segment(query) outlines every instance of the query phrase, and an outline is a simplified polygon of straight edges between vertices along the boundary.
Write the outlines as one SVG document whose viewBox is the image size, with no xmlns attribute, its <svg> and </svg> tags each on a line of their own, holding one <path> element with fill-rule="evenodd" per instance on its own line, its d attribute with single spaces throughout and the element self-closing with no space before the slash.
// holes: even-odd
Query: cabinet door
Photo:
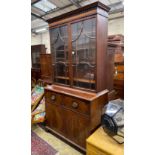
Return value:
<svg viewBox="0 0 155 155">
<path fill-rule="evenodd" d="M 54 82 L 63 84 L 68 85 L 69 85 L 69 75 L 68 58 L 68 27 L 66 26 L 62 26 L 50 30 L 51 45 L 51 49 L 53 61 L 52 60 L 54 78 Z"/>
<path fill-rule="evenodd" d="M 61 118 L 65 118 L 63 123 L 64 123 L 65 134 L 67 138 L 68 138 L 77 144 L 85 148 L 86 146 L 86 139 L 89 135 L 90 128 L 89 127 L 90 123 L 89 121 L 89 117 L 84 117 L 84 116 L 74 112 L 71 109 L 65 108 L 63 110 L 63 117 Z"/>
<path fill-rule="evenodd" d="M 52 129 L 53 129 L 59 133 L 62 133 L 60 134 L 64 135 L 64 120 L 62 107 L 61 109 L 60 106 L 57 104 L 51 103 L 53 102 L 47 102 L 46 100 L 46 125 Z"/>
<path fill-rule="evenodd" d="M 96 18 L 92 18 L 86 20 L 71 24 L 72 36 L 72 53 L 73 79 L 73 87 L 80 87 L 90 89 L 95 89 L 96 85 L 95 75 L 96 65 Z"/>
<path fill-rule="evenodd" d="M 36 69 L 40 68 L 40 51 L 36 49 L 36 50 L 31 51 L 32 67 L 32 68 L 36 68 Z"/>
</svg>

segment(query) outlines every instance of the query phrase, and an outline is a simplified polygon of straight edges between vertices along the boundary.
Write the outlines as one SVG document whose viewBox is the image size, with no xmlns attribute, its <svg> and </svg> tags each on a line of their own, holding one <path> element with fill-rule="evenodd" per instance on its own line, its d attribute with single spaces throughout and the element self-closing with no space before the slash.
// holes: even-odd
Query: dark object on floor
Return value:
<svg viewBox="0 0 155 155">
<path fill-rule="evenodd" d="M 57 151 L 53 148 L 46 142 L 38 136 L 38 135 L 31 131 L 31 155 L 57 155 L 58 153 L 58 151 Z"/>
<path fill-rule="evenodd" d="M 114 138 L 114 135 L 116 138 L 116 135 L 119 136 L 119 141 L 118 139 L 114 139 L 119 143 L 123 143 L 124 141 L 124 101 L 120 99 L 115 99 L 117 100 L 113 100 L 108 103 L 103 109 L 102 115 L 101 122 L 102 125 L 104 130 L 111 136 Z"/>
</svg>

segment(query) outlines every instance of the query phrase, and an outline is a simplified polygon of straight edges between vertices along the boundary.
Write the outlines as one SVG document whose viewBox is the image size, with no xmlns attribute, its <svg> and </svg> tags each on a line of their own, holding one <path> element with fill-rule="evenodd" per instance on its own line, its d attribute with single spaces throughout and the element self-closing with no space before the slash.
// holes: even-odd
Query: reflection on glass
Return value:
<svg viewBox="0 0 155 155">
<path fill-rule="evenodd" d="M 61 27 L 55 28 L 51 30 L 50 29 L 51 45 L 51 49 L 53 57 L 53 63 L 54 77 L 55 77 L 54 81 L 58 83 L 67 84 L 67 85 L 69 84 L 68 71 L 68 41 L 67 26 L 63 26 Z"/>
<path fill-rule="evenodd" d="M 40 53 L 36 51 L 37 52 L 32 52 L 32 67 L 35 68 L 40 68 Z"/>
<path fill-rule="evenodd" d="M 95 79 L 96 59 L 96 20 L 97 19 L 93 18 L 91 19 L 90 19 L 79 22 L 72 24 L 71 29 L 72 27 L 72 51 L 73 71 L 73 85 L 76 87 L 81 87 L 91 89 L 95 89 Z"/>
</svg>

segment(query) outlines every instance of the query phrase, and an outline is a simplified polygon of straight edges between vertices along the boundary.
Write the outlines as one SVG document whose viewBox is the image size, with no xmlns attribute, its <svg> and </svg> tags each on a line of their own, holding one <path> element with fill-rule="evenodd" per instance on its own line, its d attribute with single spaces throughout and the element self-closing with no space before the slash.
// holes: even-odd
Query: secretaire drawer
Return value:
<svg viewBox="0 0 155 155">
<path fill-rule="evenodd" d="M 77 111 L 77 112 L 89 115 L 90 111 L 90 106 L 89 102 L 85 101 L 72 97 L 70 97 L 65 95 L 63 96 L 62 105 L 64 106 L 71 109 L 72 110 Z"/>
<path fill-rule="evenodd" d="M 61 100 L 61 95 L 60 95 L 57 93 L 50 91 L 45 91 L 45 98 L 46 102 L 50 103 L 59 104 L 60 104 L 62 99 Z"/>
</svg>

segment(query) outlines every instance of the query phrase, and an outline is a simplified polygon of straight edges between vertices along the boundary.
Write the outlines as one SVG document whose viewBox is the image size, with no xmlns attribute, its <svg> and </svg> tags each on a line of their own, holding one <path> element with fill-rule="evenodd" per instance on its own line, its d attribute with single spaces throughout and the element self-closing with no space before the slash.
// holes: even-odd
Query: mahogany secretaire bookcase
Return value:
<svg viewBox="0 0 155 155">
<path fill-rule="evenodd" d="M 98 127 L 100 123 L 101 113 L 103 107 L 107 102 L 107 92 L 108 94 L 107 85 L 107 36 L 108 14 L 110 8 L 99 2 L 96 2 L 89 5 L 85 6 L 73 11 L 48 20 L 49 25 L 50 39 L 52 58 L 52 71 L 53 85 L 45 87 L 46 113 L 46 128 L 57 135 L 81 149 L 84 150 L 86 146 L 86 138 Z"/>
</svg>

